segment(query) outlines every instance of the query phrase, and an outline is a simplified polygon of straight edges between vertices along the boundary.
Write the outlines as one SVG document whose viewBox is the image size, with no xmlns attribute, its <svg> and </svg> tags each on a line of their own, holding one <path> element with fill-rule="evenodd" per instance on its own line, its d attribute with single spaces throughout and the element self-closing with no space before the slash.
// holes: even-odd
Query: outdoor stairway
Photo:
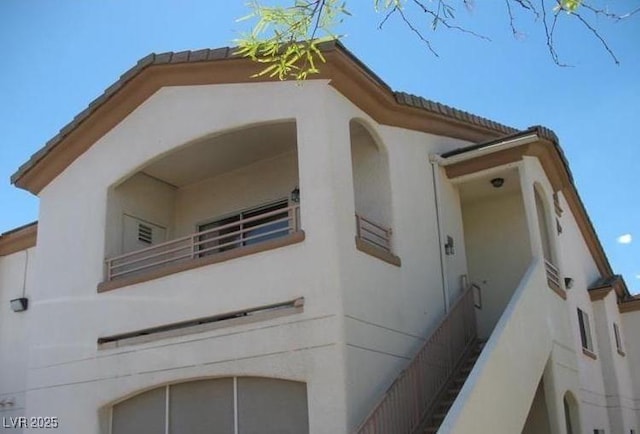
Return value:
<svg viewBox="0 0 640 434">
<path fill-rule="evenodd" d="M 438 408 L 440 397 L 457 377 L 460 370 L 465 369 L 464 380 L 471 370 L 473 363 L 467 367 L 465 362 L 472 357 L 474 362 L 478 355 L 474 294 L 470 285 L 453 304 L 448 312 L 429 336 L 404 370 L 399 374 L 378 403 L 360 426 L 355 429 L 354 434 L 419 434 L 424 432 L 425 428 L 432 425 L 431 420 L 427 418 L 433 408 Z M 461 387 L 462 382 L 456 386 Z"/>
<path fill-rule="evenodd" d="M 461 363 L 460 367 L 442 393 L 438 398 L 434 407 L 432 414 L 428 416 L 422 426 L 427 426 L 422 432 L 425 434 L 435 434 L 439 428 L 462 388 L 462 387 L 478 359 L 485 344 L 485 341 L 478 341 L 474 347 L 469 352 L 465 360 Z"/>
</svg>

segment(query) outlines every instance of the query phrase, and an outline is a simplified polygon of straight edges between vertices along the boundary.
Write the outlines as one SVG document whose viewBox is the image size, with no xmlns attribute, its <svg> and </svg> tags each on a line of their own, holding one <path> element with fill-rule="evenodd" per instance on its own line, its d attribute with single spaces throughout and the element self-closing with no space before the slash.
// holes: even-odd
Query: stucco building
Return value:
<svg viewBox="0 0 640 434">
<path fill-rule="evenodd" d="M 127 72 L 17 171 L 11 182 L 40 197 L 40 221 L 1 235 L 0 241 L 0 432 L 29 432 L 20 424 L 57 425 L 60 432 L 81 434 L 236 433 L 459 433 L 637 433 L 640 390 L 640 338 L 631 331 L 640 326 L 640 302 L 630 295 L 621 277 L 614 274 L 577 192 L 556 135 L 542 126 L 519 130 L 415 96 L 394 92 L 342 46 L 325 45 L 322 74 L 301 84 L 250 78 L 258 66 L 223 49 L 149 55 Z"/>
</svg>

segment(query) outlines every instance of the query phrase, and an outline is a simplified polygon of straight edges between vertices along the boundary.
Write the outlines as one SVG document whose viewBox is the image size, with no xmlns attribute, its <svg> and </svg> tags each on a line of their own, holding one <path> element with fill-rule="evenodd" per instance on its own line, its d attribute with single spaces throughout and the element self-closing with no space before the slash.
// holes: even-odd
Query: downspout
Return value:
<svg viewBox="0 0 640 434">
<path fill-rule="evenodd" d="M 437 172 L 439 168 L 439 156 L 434 154 L 430 154 L 429 157 L 432 169 L 432 174 L 434 195 L 436 212 L 436 218 L 439 252 L 442 288 L 444 301 L 445 315 L 449 312 L 450 307 L 448 282 L 443 247 L 443 236 L 441 223 L 442 219 L 441 215 L 440 192 L 439 174 Z"/>
</svg>

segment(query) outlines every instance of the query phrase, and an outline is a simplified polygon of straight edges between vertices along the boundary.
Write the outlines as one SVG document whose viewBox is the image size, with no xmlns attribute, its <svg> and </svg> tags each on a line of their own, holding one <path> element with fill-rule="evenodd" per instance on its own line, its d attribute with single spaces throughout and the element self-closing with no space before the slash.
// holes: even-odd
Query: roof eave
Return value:
<svg viewBox="0 0 640 434">
<path fill-rule="evenodd" d="M 175 85 L 236 83 L 278 80 L 268 77 L 251 78 L 261 65 L 236 55 L 232 47 L 223 48 L 173 53 L 151 54 L 138 61 L 136 65 L 125 73 L 101 95 L 93 101 L 42 148 L 38 151 L 11 176 L 11 183 L 36 195 L 62 171 L 121 119 L 108 120 L 110 128 L 95 128 L 87 134 L 78 134 L 78 130 L 91 130 L 88 124 L 110 116 L 117 118 L 113 112 L 126 116 L 128 111 L 110 106 L 128 102 L 129 109 L 133 109 L 161 87 Z M 339 42 L 322 44 L 327 63 L 318 78 L 330 79 L 333 86 L 353 101 L 358 100 L 361 106 L 372 101 L 385 107 L 374 107 L 374 119 L 383 122 L 395 122 L 404 127 L 446 135 L 450 131 L 467 141 L 478 141 L 500 136 L 516 130 L 495 122 L 412 95 L 395 93 L 374 73 Z M 220 70 L 233 69 L 225 65 L 232 65 L 238 70 L 235 74 L 212 74 L 210 69 L 213 65 Z M 122 94 L 130 94 L 137 97 L 134 102 L 126 101 Z M 359 92 L 370 92 L 371 96 L 354 95 L 352 87 Z M 359 87 L 345 85 L 347 81 L 359 81 Z M 196 70 L 194 77 L 185 76 L 187 69 Z M 62 156 L 61 147 L 74 149 Z"/>
</svg>

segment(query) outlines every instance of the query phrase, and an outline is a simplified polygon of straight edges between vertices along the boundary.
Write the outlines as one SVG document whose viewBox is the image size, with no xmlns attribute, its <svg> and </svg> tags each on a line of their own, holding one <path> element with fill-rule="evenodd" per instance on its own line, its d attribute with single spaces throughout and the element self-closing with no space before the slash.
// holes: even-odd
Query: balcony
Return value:
<svg viewBox="0 0 640 434">
<path fill-rule="evenodd" d="M 265 249 L 275 243 L 264 245 L 259 249 L 246 247 L 253 246 L 259 246 L 263 243 L 291 235 L 299 231 L 299 205 L 292 205 L 265 212 L 257 213 L 247 218 L 239 218 L 227 224 L 214 224 L 213 228 L 195 233 L 150 247 L 114 257 L 106 260 L 107 277 L 108 281 L 150 271 L 159 268 L 212 256 L 235 250 L 233 255 L 219 256 L 218 260 L 228 259 Z M 206 263 L 220 262 L 210 260 Z"/>
<path fill-rule="evenodd" d="M 110 189 L 108 196 L 105 248 L 105 279 L 98 287 L 99 292 L 141 282 L 201 266 L 220 262 L 301 241 L 305 237 L 301 229 L 298 182 L 296 127 L 292 121 L 250 127 L 197 140 L 155 160 Z"/>
<path fill-rule="evenodd" d="M 401 259 L 392 252 L 392 229 L 359 214 L 356 214 L 356 248 L 361 251 L 377 258 L 392 265 L 401 266 Z"/>
</svg>

